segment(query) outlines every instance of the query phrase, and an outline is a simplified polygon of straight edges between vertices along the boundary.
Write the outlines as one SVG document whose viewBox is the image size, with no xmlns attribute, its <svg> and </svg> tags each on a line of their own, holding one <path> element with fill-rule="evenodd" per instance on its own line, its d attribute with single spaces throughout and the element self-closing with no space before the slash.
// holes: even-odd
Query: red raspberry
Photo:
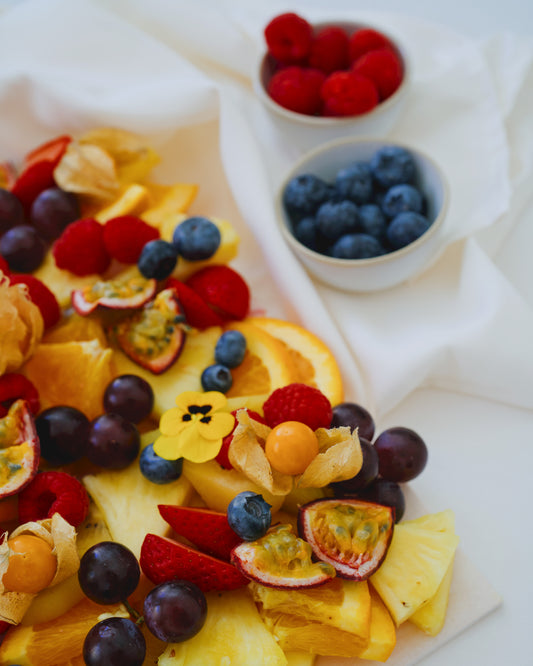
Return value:
<svg viewBox="0 0 533 666">
<path fill-rule="evenodd" d="M 37 474 L 30 484 L 19 493 L 18 498 L 19 519 L 21 523 L 49 518 L 57 511 L 68 522 L 75 527 L 81 524 L 87 515 L 89 507 L 89 498 L 87 492 L 81 482 L 73 476 L 65 472 L 55 471 L 45 471 Z"/>
<path fill-rule="evenodd" d="M 390 40 L 380 32 L 369 28 L 360 28 L 353 33 L 349 39 L 349 57 L 350 63 L 353 63 L 362 55 L 372 50 L 384 48 L 394 48 Z"/>
<path fill-rule="evenodd" d="M 327 78 L 322 87 L 321 94 L 324 104 L 324 116 L 349 116 L 363 114 L 373 109 L 379 102 L 378 91 L 375 84 L 368 78 L 353 72 L 334 72 Z"/>
<path fill-rule="evenodd" d="M 5 416 L 8 407 L 18 399 L 22 399 L 27 402 L 30 410 L 35 417 L 40 412 L 40 403 L 38 390 L 30 380 L 23 375 L 18 373 L 6 373 L 0 377 L 0 417 Z"/>
<path fill-rule="evenodd" d="M 222 446 L 218 454 L 215 459 L 224 469 L 234 469 L 228 457 L 228 450 L 233 438 L 233 434 L 238 424 L 236 419 L 234 426 L 231 432 L 223 438 Z M 246 410 L 250 417 L 259 422 L 265 424 L 265 420 L 261 415 L 254 411 L 247 408 L 243 408 Z M 234 410 L 230 413 L 234 416 L 236 416 L 238 410 Z"/>
<path fill-rule="evenodd" d="M 192 289 L 184 283 L 171 276 L 167 281 L 166 288 L 172 288 L 176 291 L 180 304 L 184 311 L 187 323 L 191 326 L 201 330 L 213 326 L 223 326 L 223 320 L 206 302 L 203 298 Z"/>
<path fill-rule="evenodd" d="M 10 274 L 10 270 L 8 265 L 4 258 L 0 255 L 0 271 L 4 273 L 4 275 L 8 275 Z"/>
<path fill-rule="evenodd" d="M 248 314 L 250 303 L 250 291 L 247 284 L 238 272 L 226 265 L 209 265 L 198 271 L 187 279 L 186 284 L 204 299 L 213 310 L 224 320 L 241 320 Z"/>
<path fill-rule="evenodd" d="M 308 63 L 310 67 L 319 69 L 327 74 L 334 72 L 332 71 L 347 69 L 350 64 L 348 53 L 349 38 L 346 32 L 340 27 L 331 26 L 324 28 L 317 32 L 312 41 Z"/>
<path fill-rule="evenodd" d="M 52 251 L 57 266 L 79 276 L 104 273 L 110 264 L 111 259 L 105 247 L 103 235 L 103 226 L 94 219 L 90 218 L 85 218 L 69 224 L 53 246 Z"/>
<path fill-rule="evenodd" d="M 282 107 L 295 112 L 314 116 L 320 112 L 321 104 L 320 90 L 325 80 L 325 74 L 317 69 L 307 68 L 296 66 L 292 66 L 280 70 L 273 75 L 269 82 L 267 90 L 271 98 Z"/>
<path fill-rule="evenodd" d="M 54 294 L 41 280 L 30 274 L 14 274 L 10 276 L 10 284 L 24 284 L 28 287 L 28 291 L 30 299 L 39 309 L 43 318 L 45 330 L 56 324 L 61 319 L 61 310 L 57 300 Z"/>
<path fill-rule="evenodd" d="M 267 425 L 271 428 L 286 421 L 298 421 L 308 425 L 313 431 L 320 427 L 329 428 L 333 417 L 331 402 L 319 389 L 300 383 L 293 383 L 284 387 L 277 389 L 268 397 L 263 406 L 264 415 Z"/>
<path fill-rule="evenodd" d="M 269 53 L 277 60 L 284 64 L 294 64 L 304 62 L 309 54 L 313 33 L 312 27 L 305 19 L 294 13 L 288 12 L 277 16 L 268 23 L 264 31 L 264 34 Z"/>
<path fill-rule="evenodd" d="M 372 80 L 375 84 L 378 90 L 381 101 L 392 95 L 397 89 L 401 83 L 403 76 L 403 70 L 400 58 L 391 50 L 386 48 L 371 51 L 360 57 L 352 66 L 352 72 L 362 75 Z"/>
<path fill-rule="evenodd" d="M 148 242 L 160 238 L 160 233 L 156 228 L 148 224 L 138 217 L 131 215 L 125 215 L 108 220 L 104 226 L 103 238 L 106 249 L 110 256 L 122 263 L 129 264 L 133 264 L 137 263 L 144 245 Z"/>
</svg>

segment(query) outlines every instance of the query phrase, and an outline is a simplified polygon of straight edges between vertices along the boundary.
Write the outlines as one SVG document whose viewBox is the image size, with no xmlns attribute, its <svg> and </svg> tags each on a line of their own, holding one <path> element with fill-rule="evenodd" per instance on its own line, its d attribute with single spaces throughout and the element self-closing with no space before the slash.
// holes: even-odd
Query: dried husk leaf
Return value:
<svg viewBox="0 0 533 666">
<path fill-rule="evenodd" d="M 18 370 L 27 359 L 32 355 L 42 338 L 44 330 L 44 323 L 39 308 L 30 300 L 26 286 L 22 284 L 10 285 L 8 278 L 0 270 L 0 375 L 4 373 Z"/>
<path fill-rule="evenodd" d="M 116 199 L 120 189 L 120 182 L 118 178 L 114 159 L 109 153 L 99 146 L 91 144 L 81 144 L 77 141 L 72 141 L 68 146 L 63 156 L 54 171 L 54 178 L 58 186 L 67 191 L 96 198 L 102 200 Z"/>
<path fill-rule="evenodd" d="M 57 567 L 55 575 L 50 584 L 50 588 L 71 576 L 78 570 L 80 561 L 76 545 L 76 531 L 59 513 L 55 513 L 51 518 L 39 521 L 25 523 L 14 530 L 9 538 L 15 537 L 21 534 L 29 534 L 37 536 L 43 539 L 53 548 L 53 552 L 57 558 Z M 5 591 L 2 581 L 3 576 L 8 567 L 10 550 L 7 542 L 8 537 L 6 533 L 0 547 L 0 620 L 13 624 L 19 624 L 36 594 L 9 591 Z"/>
<path fill-rule="evenodd" d="M 236 416 L 238 423 L 228 450 L 228 456 L 232 466 L 256 484 L 275 495 L 287 495 L 294 487 L 323 487 L 332 482 L 351 478 L 357 474 L 362 465 L 362 454 L 357 432 L 352 433 L 349 427 L 327 429 L 321 428 L 316 431 L 319 447 L 319 453 L 302 474 L 293 476 L 280 473 L 273 469 L 265 454 L 265 443 L 271 428 L 251 418 L 246 410 L 239 410 Z"/>
</svg>

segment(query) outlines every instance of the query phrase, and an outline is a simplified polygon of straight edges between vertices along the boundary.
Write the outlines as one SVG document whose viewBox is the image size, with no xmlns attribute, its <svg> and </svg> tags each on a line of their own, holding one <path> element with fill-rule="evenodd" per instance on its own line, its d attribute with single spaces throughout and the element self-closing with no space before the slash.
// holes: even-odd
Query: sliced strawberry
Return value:
<svg viewBox="0 0 533 666">
<path fill-rule="evenodd" d="M 203 552 L 229 562 L 231 550 L 242 541 L 229 525 L 227 518 L 227 514 L 207 509 L 192 507 L 168 505 L 158 505 L 159 511 L 164 520 L 172 527 L 177 534 L 187 539 Z"/>
<path fill-rule="evenodd" d="M 225 320 L 241 320 L 248 314 L 250 303 L 250 293 L 248 285 L 238 272 L 226 265 L 210 265 L 201 269 L 188 278 L 186 284 L 198 294 Z"/>
<path fill-rule="evenodd" d="M 182 306 L 188 324 L 201 330 L 213 326 L 223 326 L 223 319 L 211 308 L 203 298 L 187 285 L 176 278 L 171 277 L 167 280 L 166 287 L 174 289 Z"/>
<path fill-rule="evenodd" d="M 144 539 L 139 560 L 142 571 L 155 585 L 175 579 L 183 579 L 194 583 L 204 592 L 230 590 L 239 588 L 248 584 L 249 580 L 245 577 L 231 564 L 210 556 L 195 549 L 168 538 L 162 537 L 152 534 L 147 534 Z"/>
</svg>

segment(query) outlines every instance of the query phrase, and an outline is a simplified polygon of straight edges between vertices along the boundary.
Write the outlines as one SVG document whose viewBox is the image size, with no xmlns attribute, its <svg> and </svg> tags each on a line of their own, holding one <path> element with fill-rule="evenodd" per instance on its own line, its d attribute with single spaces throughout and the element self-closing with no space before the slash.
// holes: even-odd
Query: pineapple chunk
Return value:
<svg viewBox="0 0 533 666">
<path fill-rule="evenodd" d="M 396 624 L 400 625 L 431 599 L 437 592 L 453 559 L 458 543 L 458 537 L 445 526 L 449 524 L 449 514 L 444 514 L 440 519 L 444 528 L 438 530 L 439 514 L 434 514 L 429 527 L 414 521 L 396 524 L 390 547 L 384 562 L 370 580 L 391 614 Z M 426 525 L 430 519 L 426 517 Z"/>
<path fill-rule="evenodd" d="M 220 666 L 224 664 L 235 666 L 249 666 L 253 665 L 272 666 L 287 666 L 287 659 L 273 637 L 264 626 L 253 601 L 246 589 L 241 589 L 230 592 L 207 594 L 208 613 L 204 626 L 196 636 L 182 643 L 170 644 L 158 660 L 158 666 Z"/>
<path fill-rule="evenodd" d="M 309 621 L 323 623 L 351 633 L 366 639 L 369 633 L 371 603 L 367 581 L 359 582 L 343 580 L 337 578 L 319 587 L 308 589 L 288 589 L 278 590 L 255 583 L 251 583 L 249 587 L 256 602 L 260 603 L 262 609 L 294 615 L 304 618 Z"/>
<path fill-rule="evenodd" d="M 430 636 L 436 636 L 443 628 L 446 616 L 453 573 L 453 561 L 449 567 L 435 595 L 424 605 L 412 615 L 408 619 L 420 629 Z"/>
<path fill-rule="evenodd" d="M 371 610 L 370 625 L 369 644 L 358 656 L 362 659 L 384 662 L 388 660 L 396 644 L 396 629 L 393 621 L 387 609 L 375 591 L 370 589 L 371 603 Z"/>
<path fill-rule="evenodd" d="M 113 540 L 121 543 L 128 547 L 138 558 L 145 535 L 149 533 L 165 536 L 170 533 L 170 527 L 159 514 L 157 504 L 186 504 L 192 492 L 192 486 L 184 476 L 170 483 L 161 485 L 150 482 L 141 474 L 138 459 L 125 469 L 102 471 L 95 475 L 86 475 L 82 480 L 90 496 L 101 511 Z M 154 440 L 154 432 L 149 432 L 142 436 L 142 447 L 146 446 Z"/>
<path fill-rule="evenodd" d="M 286 651 L 285 654 L 287 661 L 288 666 L 313 666 L 315 662 L 315 655 L 306 652 L 300 651 Z"/>
<path fill-rule="evenodd" d="M 94 214 L 94 218 L 102 224 L 113 218 L 126 215 L 139 215 L 148 206 L 150 199 L 150 194 L 145 186 L 133 183 L 129 185 L 113 203 L 101 209 Z"/>
<path fill-rule="evenodd" d="M 200 188 L 195 184 L 177 183 L 173 185 L 164 185 L 153 183 L 145 183 L 150 194 L 151 202 L 149 206 L 142 212 L 142 219 L 151 225 L 161 230 L 168 225 L 172 225 L 172 231 L 176 223 L 175 218 L 180 219 L 180 215 L 185 213 L 194 200 Z M 172 240 L 167 237 L 166 240 Z"/>
</svg>

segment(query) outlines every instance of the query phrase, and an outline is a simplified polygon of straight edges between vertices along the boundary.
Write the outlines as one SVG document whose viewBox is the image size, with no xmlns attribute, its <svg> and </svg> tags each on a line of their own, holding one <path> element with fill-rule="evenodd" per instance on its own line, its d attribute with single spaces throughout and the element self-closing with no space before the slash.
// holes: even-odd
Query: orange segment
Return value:
<svg viewBox="0 0 533 666">
<path fill-rule="evenodd" d="M 64 319 L 55 326 L 47 331 L 43 337 L 42 343 L 62 343 L 76 341 L 76 342 L 96 340 L 100 343 L 102 347 L 107 347 L 107 339 L 103 328 L 101 324 L 98 320 L 87 317 L 83 317 L 73 312 L 68 318 Z"/>
<path fill-rule="evenodd" d="M 39 393 L 42 409 L 57 405 L 67 405 L 79 409 L 91 420 L 101 414 L 103 409 L 103 395 L 107 386 L 113 377 L 112 364 L 113 353 L 111 349 L 104 349 L 97 340 L 90 341 L 41 344 L 31 358 L 21 370 L 36 387 Z"/>
<path fill-rule="evenodd" d="M 334 355 L 323 341 L 311 332 L 296 324 L 277 319 L 264 317 L 251 317 L 247 321 L 254 326 L 259 328 L 274 337 L 284 345 L 291 360 L 292 373 L 291 382 L 299 382 L 311 385 L 321 390 L 328 398 L 333 406 L 343 401 L 344 393 L 341 373 Z"/>
</svg>

